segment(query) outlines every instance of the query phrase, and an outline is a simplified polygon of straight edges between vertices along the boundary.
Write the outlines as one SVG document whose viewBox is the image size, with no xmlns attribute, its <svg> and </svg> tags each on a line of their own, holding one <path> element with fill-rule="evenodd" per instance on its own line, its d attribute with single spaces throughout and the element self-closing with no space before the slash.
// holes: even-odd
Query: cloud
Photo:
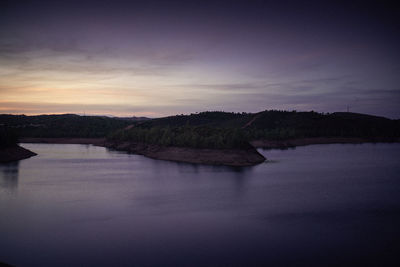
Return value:
<svg viewBox="0 0 400 267">
<path fill-rule="evenodd" d="M 126 48 L 110 47 L 99 45 L 95 46 L 76 41 L 73 39 L 68 39 L 39 41 L 35 40 L 18 38 L 10 39 L 5 38 L 0 41 L 0 61 L 2 68 L 16 75 L 22 76 L 33 73 L 46 73 L 61 72 L 67 74 L 72 73 L 79 76 L 86 75 L 98 76 L 99 78 L 119 75 L 144 76 L 163 76 L 167 75 L 191 61 L 193 58 L 193 54 L 190 50 L 183 51 L 176 49 L 159 49 L 147 47 L 142 48 L 133 46 Z"/>
<path fill-rule="evenodd" d="M 252 82 L 246 82 L 240 83 L 242 82 L 238 83 L 197 83 L 183 84 L 173 85 L 173 87 L 188 88 L 198 89 L 202 89 L 216 91 L 224 91 L 229 92 L 236 91 L 240 91 L 252 89 L 257 89 L 264 88 L 264 85 L 260 84 L 256 82 L 250 83 Z"/>
<path fill-rule="evenodd" d="M 207 16 L 211 9 L 202 5 L 193 13 L 184 9 L 169 13 L 158 6 L 140 11 L 119 6 L 116 16 L 104 6 L 74 5 L 73 12 L 68 12 L 58 5 L 45 8 L 18 4 L 20 18 L 11 12 L 6 16 L 0 16 L 0 39 L 0 96 L 3 110 L 34 112 L 80 112 L 84 103 L 88 103 L 87 108 L 100 114 L 120 114 L 139 112 L 162 115 L 207 110 L 257 111 L 270 108 L 330 111 L 341 110 L 350 104 L 354 109 L 381 114 L 400 114 L 394 103 L 399 101 L 399 85 L 398 64 L 393 49 L 386 49 L 386 42 L 378 36 L 362 36 L 351 28 L 335 32 L 310 22 L 291 25 L 278 13 L 246 4 L 253 11 L 244 15 L 242 8 L 232 9 L 231 5 L 212 9 L 213 15 Z M 293 10 L 294 19 L 301 14 Z"/>
</svg>

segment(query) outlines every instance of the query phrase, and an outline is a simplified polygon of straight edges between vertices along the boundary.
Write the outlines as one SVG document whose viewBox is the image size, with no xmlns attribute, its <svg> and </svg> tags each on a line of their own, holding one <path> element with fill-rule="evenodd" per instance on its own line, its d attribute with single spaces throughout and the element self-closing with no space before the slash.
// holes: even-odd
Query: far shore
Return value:
<svg viewBox="0 0 400 267">
<path fill-rule="evenodd" d="M 20 138 L 19 142 L 22 143 L 38 143 L 59 144 L 91 144 L 101 146 L 105 143 L 105 138 L 55 138 L 51 138 L 31 137 L 26 137 L 24 138 Z"/>
<path fill-rule="evenodd" d="M 400 139 L 377 138 L 371 139 L 366 138 L 346 137 L 314 137 L 310 138 L 301 138 L 281 140 L 255 140 L 250 142 L 251 145 L 257 148 L 272 149 L 282 149 L 294 147 L 299 146 L 303 146 L 317 144 L 350 144 L 373 143 L 391 143 L 400 142 Z"/>
<path fill-rule="evenodd" d="M 351 137 L 313 137 L 309 138 L 301 138 L 281 140 L 254 140 L 249 143 L 256 148 L 277 149 L 287 148 L 291 147 L 311 145 L 316 144 L 350 144 L 373 143 L 395 143 L 400 142 L 400 139 L 376 138 L 372 139 Z M 106 138 L 52 138 L 30 137 L 26 137 L 24 138 L 20 138 L 20 143 L 37 143 L 60 144 L 91 144 L 99 146 L 104 146 L 106 142 Z"/>
</svg>

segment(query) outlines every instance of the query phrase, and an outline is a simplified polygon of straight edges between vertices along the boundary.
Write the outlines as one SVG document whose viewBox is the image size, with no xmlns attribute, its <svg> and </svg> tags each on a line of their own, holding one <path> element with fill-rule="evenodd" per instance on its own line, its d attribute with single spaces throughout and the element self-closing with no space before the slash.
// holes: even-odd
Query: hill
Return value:
<svg viewBox="0 0 400 267">
<path fill-rule="evenodd" d="M 72 114 L 28 116 L 22 115 L 0 115 L 0 126 L 12 130 L 22 137 L 39 137 L 39 142 L 67 142 L 93 143 L 93 140 L 77 140 L 77 138 L 103 138 L 107 136 L 106 141 L 100 140 L 97 144 L 120 150 L 124 150 L 154 158 L 199 163 L 245 166 L 257 164 L 266 160 L 253 147 L 284 147 L 316 143 L 354 142 L 390 142 L 399 141 L 400 133 L 400 121 L 363 114 L 338 112 L 328 114 L 313 112 L 306 112 L 267 110 L 256 113 L 239 113 L 210 111 L 186 115 L 178 115 L 155 119 L 139 118 L 113 118 L 102 116 L 81 116 Z"/>
<path fill-rule="evenodd" d="M 252 141 L 260 139 L 279 140 L 298 138 L 323 137 L 337 137 L 366 138 L 372 140 L 394 140 L 400 137 L 400 121 L 364 114 L 339 112 L 328 114 L 313 112 L 280 111 L 274 110 L 267 110 L 256 113 L 205 112 L 187 115 L 179 115 L 150 120 L 141 123 L 132 129 L 114 134 L 109 138 L 130 138 L 142 142 L 158 143 L 160 144 L 187 145 L 190 136 L 198 139 L 201 144 L 207 137 L 226 141 L 230 138 L 236 139 L 233 143 L 239 144 L 238 138 L 247 141 Z M 214 147 L 232 147 L 226 143 L 217 142 Z M 192 144 L 196 147 L 196 142 L 192 140 Z"/>
<path fill-rule="evenodd" d="M 57 138 L 64 137 L 97 138 L 104 137 L 112 132 L 125 127 L 129 125 L 137 123 L 148 118 L 113 118 L 102 116 L 81 116 L 73 114 L 51 115 L 25 116 L 27 115 L 10 115 L 4 114 L 0 116 L 0 125 L 14 130 L 21 137 L 46 137 Z"/>
<path fill-rule="evenodd" d="M 274 140 L 283 140 L 299 138 L 329 137 L 364 138 L 372 140 L 393 140 L 400 137 L 400 121 L 364 114 L 340 112 L 327 114 L 312 112 L 306 112 L 267 110 L 256 113 L 239 113 L 210 111 L 187 115 L 179 115 L 153 119 L 133 117 L 125 118 L 98 116 L 81 116 L 73 114 L 28 116 L 22 115 L 0 115 L 0 125 L 13 130 L 21 137 L 62 138 L 103 138 L 107 136 L 112 139 L 136 140 L 140 142 L 179 146 L 230 148 L 238 146 L 244 146 L 244 142 L 263 139 Z"/>
</svg>

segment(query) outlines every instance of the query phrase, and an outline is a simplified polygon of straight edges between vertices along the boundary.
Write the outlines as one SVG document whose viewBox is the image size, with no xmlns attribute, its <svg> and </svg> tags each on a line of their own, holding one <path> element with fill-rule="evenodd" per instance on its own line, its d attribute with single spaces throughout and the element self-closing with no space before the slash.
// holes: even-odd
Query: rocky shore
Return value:
<svg viewBox="0 0 400 267">
<path fill-rule="evenodd" d="M 0 148 L 0 162 L 2 163 L 15 161 L 24 159 L 37 155 L 37 154 L 22 147 L 17 145 L 13 145 L 13 146 L 4 147 Z"/>
<path fill-rule="evenodd" d="M 203 149 L 180 147 L 169 147 L 147 144 L 124 142 L 106 142 L 105 146 L 116 150 L 125 151 L 146 156 L 154 159 L 169 160 L 173 161 L 193 163 L 215 165 L 238 166 L 252 166 L 263 162 L 266 160 L 264 156 L 259 153 L 255 148 L 241 149 Z"/>
</svg>

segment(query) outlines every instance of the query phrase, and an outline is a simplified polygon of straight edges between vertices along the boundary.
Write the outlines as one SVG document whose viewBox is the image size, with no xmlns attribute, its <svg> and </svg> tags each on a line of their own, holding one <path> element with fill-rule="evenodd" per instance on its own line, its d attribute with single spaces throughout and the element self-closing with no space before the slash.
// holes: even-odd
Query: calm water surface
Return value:
<svg viewBox="0 0 400 267">
<path fill-rule="evenodd" d="M 288 150 L 271 150 L 261 151 L 270 161 L 251 168 L 235 168 L 195 165 L 155 160 L 87 145 L 22 144 L 40 155 L 17 163 L 0 165 L 0 261 L 19 266 L 270 266 L 313 265 L 319 266 L 336 265 L 397 265 L 400 236 L 400 144 L 326 145 L 314 145 Z"/>
</svg>

